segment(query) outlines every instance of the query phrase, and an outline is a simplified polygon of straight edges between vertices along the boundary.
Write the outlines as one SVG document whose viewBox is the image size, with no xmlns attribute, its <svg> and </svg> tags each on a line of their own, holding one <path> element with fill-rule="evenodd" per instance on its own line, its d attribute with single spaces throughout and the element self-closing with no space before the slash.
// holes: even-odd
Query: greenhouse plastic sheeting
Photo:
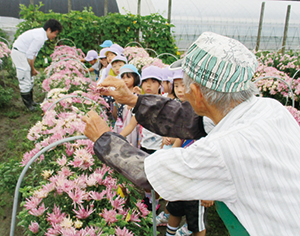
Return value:
<svg viewBox="0 0 300 236">
<path fill-rule="evenodd" d="M 216 0 L 212 0 L 206 1 L 202 0 L 172 0 L 171 23 L 175 25 L 174 34 L 177 42 L 177 46 L 181 49 L 187 49 L 190 44 L 197 39 L 201 32 L 210 31 L 234 38 L 240 41 L 250 49 L 254 49 L 256 44 L 262 0 L 228 0 L 224 1 Z M 277 50 L 281 48 L 284 31 L 285 20 L 286 18 L 287 6 L 291 4 L 291 9 L 287 39 L 286 44 L 286 49 L 299 49 L 300 41 L 300 22 L 299 18 L 300 12 L 300 2 L 290 1 L 265 1 L 265 7 L 260 46 L 260 50 Z M 168 1 L 152 0 L 156 9 L 166 17 L 168 14 Z"/>
<path fill-rule="evenodd" d="M 206 1 L 202 0 L 172 0 L 171 17 L 171 23 L 175 25 L 173 29 L 175 38 L 177 42 L 177 46 L 182 50 L 186 50 L 191 43 L 196 40 L 201 33 L 206 31 L 210 31 L 234 38 L 240 41 L 250 49 L 254 49 L 256 45 L 262 0 L 228 0 L 224 1 L 216 0 L 212 0 Z M 260 50 L 277 50 L 281 48 L 282 44 L 286 14 L 288 5 L 291 5 L 291 11 L 287 38 L 286 45 L 286 49 L 299 49 L 300 41 L 300 22 L 299 18 L 300 12 L 300 2 L 290 1 L 266 1 L 265 7 L 260 46 Z M 168 6 L 169 0 L 162 1 L 160 0 L 149 0 L 145 1 L 141 1 L 141 14 L 159 13 L 168 18 Z M 125 0 L 118 0 L 119 9 L 124 8 L 121 12 L 131 11 L 134 14 L 137 8 L 137 0 L 133 1 Z M 120 6 L 121 2 L 127 3 Z"/>
<path fill-rule="evenodd" d="M 133 14 L 137 14 L 138 4 L 138 0 L 116 0 L 118 5 L 119 11 L 121 14 L 125 14 L 129 12 L 130 12 Z M 144 15 L 148 15 L 156 12 L 156 8 L 155 8 L 153 3 L 152 0 L 141 0 L 141 12 L 140 14 L 144 16 Z"/>
<path fill-rule="evenodd" d="M 0 29 L 4 30 L 4 32 L 8 34 L 10 42 L 12 42 L 14 38 L 14 34 L 16 33 L 17 27 L 16 27 L 19 23 L 23 21 L 23 20 L 17 18 L 11 17 L 4 17 L 0 16 Z"/>
</svg>

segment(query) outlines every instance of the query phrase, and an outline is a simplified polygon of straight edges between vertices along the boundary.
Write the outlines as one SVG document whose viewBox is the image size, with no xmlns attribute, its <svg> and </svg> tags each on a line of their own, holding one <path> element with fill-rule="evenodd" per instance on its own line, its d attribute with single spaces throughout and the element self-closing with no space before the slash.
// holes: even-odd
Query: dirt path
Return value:
<svg viewBox="0 0 300 236">
<path fill-rule="evenodd" d="M 22 102 L 19 93 L 18 88 L 14 85 L 10 85 L 10 81 L 6 84 L 14 89 L 13 99 L 10 101 L 9 105 L 4 107 L 0 107 L 0 163 L 7 162 L 10 160 L 8 159 L 20 160 L 26 148 L 23 144 L 29 129 L 36 121 L 37 117 L 39 117 L 39 114 L 33 113 L 28 112 Z M 1 195 L 0 204 L 0 236 L 6 236 L 10 234 L 11 217 L 12 213 L 13 193 L 10 194 L 6 193 Z M 15 231 L 15 236 L 24 236 L 23 228 L 16 226 Z M 0 178 L 4 178 L 1 175 Z M 17 225 L 18 221 L 17 219 L 16 223 Z M 42 100 L 40 98 L 38 101 Z"/>
</svg>

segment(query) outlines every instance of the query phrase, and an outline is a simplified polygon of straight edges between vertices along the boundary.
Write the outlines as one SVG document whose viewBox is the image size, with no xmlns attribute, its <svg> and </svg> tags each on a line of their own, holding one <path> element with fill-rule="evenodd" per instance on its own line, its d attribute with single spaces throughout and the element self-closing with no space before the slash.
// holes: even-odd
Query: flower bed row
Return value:
<svg viewBox="0 0 300 236">
<path fill-rule="evenodd" d="M 151 235 L 152 229 L 152 215 L 140 201 L 141 195 L 137 189 L 120 175 L 99 161 L 95 156 L 93 150 L 93 143 L 89 140 L 77 140 L 77 141 L 64 143 L 43 154 L 32 167 L 32 184 L 25 187 L 21 190 L 23 198 L 23 210 L 19 213 L 20 225 L 24 226 L 27 235 L 114 235 L 118 236 L 143 235 Z M 46 70 L 50 77 L 43 81 L 43 89 L 48 92 L 47 97 L 41 105 L 44 115 L 43 119 L 35 124 L 30 130 L 27 137 L 35 143 L 35 148 L 24 154 L 22 162 L 23 167 L 37 153 L 45 147 L 61 139 L 82 134 L 85 125 L 80 118 L 91 109 L 95 110 L 109 123 L 105 110 L 109 109 L 105 101 L 97 93 L 95 84 L 88 78 L 84 78 L 82 66 L 74 60 L 59 62 L 49 72 L 50 66 Z M 54 102 L 58 103 L 51 107 Z"/>
</svg>

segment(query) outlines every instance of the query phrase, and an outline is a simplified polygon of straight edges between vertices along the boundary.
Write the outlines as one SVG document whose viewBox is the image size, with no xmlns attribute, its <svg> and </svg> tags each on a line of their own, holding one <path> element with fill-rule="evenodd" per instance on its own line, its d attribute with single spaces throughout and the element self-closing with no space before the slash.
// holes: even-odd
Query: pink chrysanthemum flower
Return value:
<svg viewBox="0 0 300 236">
<path fill-rule="evenodd" d="M 136 205 L 139 209 L 141 212 L 143 217 L 147 217 L 145 216 L 149 215 L 150 211 L 148 210 L 147 209 L 146 205 L 140 201 L 139 200 L 136 204 Z"/>
<path fill-rule="evenodd" d="M 30 196 L 29 199 L 27 198 L 26 197 L 26 201 L 25 205 L 24 205 L 27 210 L 34 209 L 32 208 L 37 208 L 37 207 L 40 203 L 42 200 L 41 198 L 37 198 L 37 197 Z"/>
<path fill-rule="evenodd" d="M 39 224 L 38 223 L 34 221 L 33 223 L 31 220 L 31 223 L 28 228 L 29 228 L 30 231 L 35 234 L 38 233 L 39 229 Z"/>
<path fill-rule="evenodd" d="M 61 211 L 54 203 L 53 213 L 47 213 L 47 221 L 50 222 L 51 225 L 54 225 L 60 223 L 66 216 L 66 214 L 65 213 L 61 213 Z"/>
<path fill-rule="evenodd" d="M 87 193 L 84 191 L 78 188 L 75 188 L 75 190 L 71 191 L 68 192 L 69 197 L 73 200 L 72 206 L 73 204 L 76 208 L 76 204 L 80 204 L 79 205 L 83 203 L 83 201 L 86 197 Z"/>
<path fill-rule="evenodd" d="M 39 216 L 43 215 L 43 214 L 48 208 L 49 207 L 45 208 L 45 206 L 43 202 L 42 205 L 38 208 L 31 209 L 29 212 L 29 214 L 39 217 Z"/>
<path fill-rule="evenodd" d="M 100 193 L 93 191 L 90 192 L 89 195 L 93 200 L 99 201 L 103 199 L 105 194 L 106 194 L 106 190 L 104 190 Z"/>
<path fill-rule="evenodd" d="M 85 219 L 91 215 L 95 210 L 96 209 L 92 209 L 94 208 L 90 205 L 90 210 L 88 205 L 86 209 L 86 211 L 83 206 L 80 206 L 78 211 L 77 212 L 74 208 L 73 210 L 75 213 L 77 218 L 80 219 Z"/>
<path fill-rule="evenodd" d="M 102 214 L 98 214 L 103 217 L 108 224 L 110 225 L 110 224 L 119 221 L 116 218 L 117 213 L 116 212 L 115 210 L 107 210 L 106 208 L 104 209 Z"/>
<path fill-rule="evenodd" d="M 116 236 L 134 236 L 134 234 L 125 227 L 122 229 L 118 227 L 116 227 L 115 232 Z"/>
</svg>

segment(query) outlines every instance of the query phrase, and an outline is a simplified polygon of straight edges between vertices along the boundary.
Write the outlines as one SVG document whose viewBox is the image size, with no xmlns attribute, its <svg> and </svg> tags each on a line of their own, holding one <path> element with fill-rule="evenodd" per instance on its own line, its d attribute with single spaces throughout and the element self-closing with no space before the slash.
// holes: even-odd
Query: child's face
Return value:
<svg viewBox="0 0 300 236">
<path fill-rule="evenodd" d="M 170 93 L 172 90 L 171 83 L 168 81 L 163 81 L 162 84 L 164 93 Z"/>
<path fill-rule="evenodd" d="M 183 102 L 186 101 L 185 94 L 185 87 L 183 83 L 183 79 L 174 79 L 174 91 L 179 100 Z"/>
<path fill-rule="evenodd" d="M 112 65 L 112 69 L 117 76 L 119 73 L 120 68 L 125 65 L 125 62 L 121 61 L 114 61 Z"/>
<path fill-rule="evenodd" d="M 123 74 L 122 78 L 126 85 L 129 89 L 132 89 L 134 84 L 134 79 L 133 77 L 129 75 L 128 77 L 126 73 L 124 74 Z"/>
<path fill-rule="evenodd" d="M 148 78 L 148 79 L 142 81 L 142 88 L 146 94 L 159 94 L 160 82 L 159 84 L 158 80 L 152 78 Z"/>
<path fill-rule="evenodd" d="M 88 62 L 92 65 L 94 65 L 97 61 L 97 59 L 92 59 L 94 60 Z"/>
<path fill-rule="evenodd" d="M 108 64 L 107 58 L 101 58 L 100 61 L 104 68 L 105 67 L 106 68 Z"/>
<path fill-rule="evenodd" d="M 107 58 L 108 63 L 111 63 L 112 59 L 117 55 L 111 52 L 107 52 L 106 56 Z"/>
</svg>

